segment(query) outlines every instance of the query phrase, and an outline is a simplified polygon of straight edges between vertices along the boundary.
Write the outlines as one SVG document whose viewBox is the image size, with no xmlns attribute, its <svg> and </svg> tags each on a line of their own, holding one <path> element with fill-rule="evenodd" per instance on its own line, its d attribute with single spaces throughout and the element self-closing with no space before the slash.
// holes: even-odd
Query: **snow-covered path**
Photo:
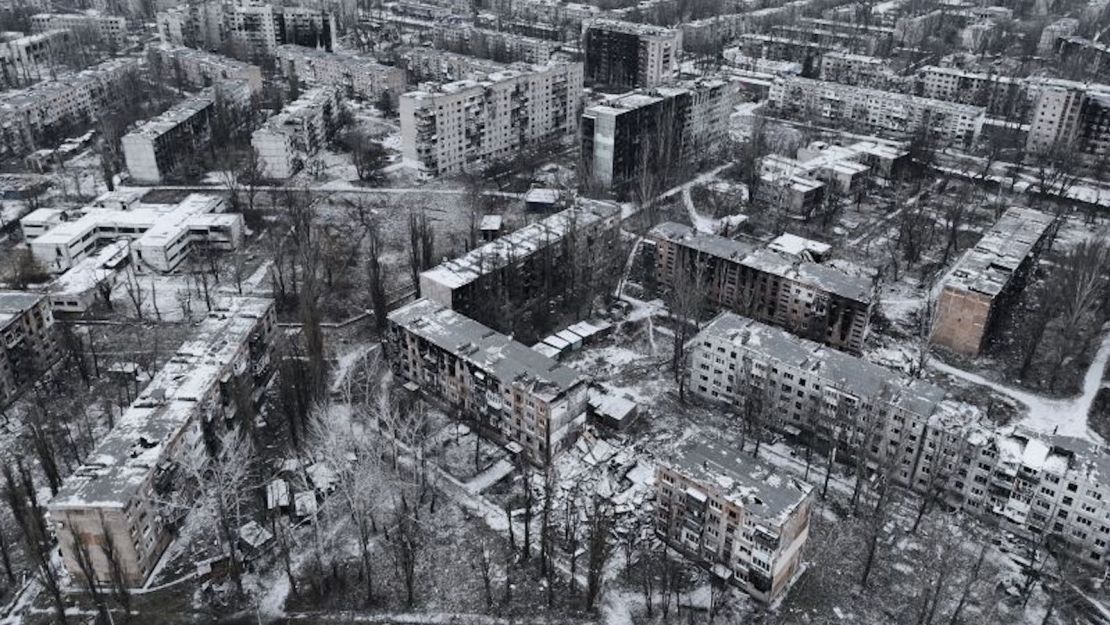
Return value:
<svg viewBox="0 0 1110 625">
<path fill-rule="evenodd" d="M 717 221 L 712 218 L 706 217 L 697 212 L 696 206 L 694 205 L 690 191 L 690 187 L 687 186 L 682 188 L 682 198 L 692 224 L 695 230 L 703 233 L 714 234 L 717 229 Z"/>
<path fill-rule="evenodd" d="M 1090 440 L 1101 443 L 1104 439 L 1088 427 L 1088 416 L 1091 406 L 1100 387 L 1107 363 L 1110 358 L 1110 327 L 1108 325 L 1099 349 L 1084 376 L 1082 392 L 1076 397 L 1065 399 L 1048 398 L 1026 391 L 1004 385 L 933 359 L 928 363 L 931 367 L 946 374 L 979 385 L 988 387 L 1025 405 L 1029 413 L 1020 421 L 1020 425 L 1038 432 Z"/>
</svg>

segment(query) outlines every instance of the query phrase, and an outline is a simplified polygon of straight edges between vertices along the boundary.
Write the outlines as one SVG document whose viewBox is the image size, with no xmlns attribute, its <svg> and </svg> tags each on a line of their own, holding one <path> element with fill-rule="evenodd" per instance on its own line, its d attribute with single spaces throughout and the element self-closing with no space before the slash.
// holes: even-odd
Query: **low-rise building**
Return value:
<svg viewBox="0 0 1110 625">
<path fill-rule="evenodd" d="M 107 46 L 117 49 L 121 48 L 125 45 L 128 32 L 128 22 L 126 18 L 115 15 L 108 15 L 97 13 L 41 13 L 30 16 L 32 32 L 42 32 L 58 29 L 69 30 L 84 41 L 90 38 L 83 35 L 87 33 Z"/>
<path fill-rule="evenodd" d="M 655 529 L 668 544 L 705 566 L 722 581 L 732 582 L 763 603 L 776 602 L 801 570 L 801 552 L 808 538 L 813 499 L 813 487 L 749 457 L 732 441 L 697 436 L 684 442 L 676 452 L 657 466 L 655 484 L 656 512 Z"/>
<path fill-rule="evenodd" d="M 896 92 L 885 91 L 793 76 L 777 78 L 770 91 L 769 101 L 778 112 L 815 118 L 822 121 L 857 126 L 870 133 L 884 133 L 900 138 L 906 138 L 920 132 L 926 132 L 939 142 L 965 146 L 970 145 L 979 134 L 985 119 L 985 111 L 982 107 L 953 103 Z"/>
<path fill-rule="evenodd" d="M 501 332 L 510 333 L 527 341 L 550 330 L 549 324 L 557 321 L 558 313 L 576 309 L 579 304 L 575 291 L 565 288 L 574 271 L 602 279 L 614 258 L 612 254 L 619 242 L 620 207 L 614 203 L 582 199 L 577 205 L 519 229 L 420 274 L 420 295 L 472 318 Z"/>
<path fill-rule="evenodd" d="M 0 291 L 0 406 L 4 406 L 17 397 L 26 385 L 36 382 L 39 375 L 53 365 L 60 356 L 55 330 L 53 312 L 49 298 L 41 294 L 16 291 Z"/>
<path fill-rule="evenodd" d="M 646 191 L 656 193 L 694 173 L 699 165 L 707 163 L 717 155 L 728 137 L 730 115 L 737 98 L 733 85 L 722 80 L 706 79 L 677 86 L 634 92 L 609 99 L 586 109 L 581 117 L 582 167 L 593 183 L 623 199 L 645 191 L 643 184 L 652 183 L 657 187 Z"/>
<path fill-rule="evenodd" d="M 587 382 L 581 374 L 432 300 L 420 299 L 389 313 L 388 352 L 394 373 L 416 385 L 425 392 L 447 403 L 475 422 L 483 432 L 503 443 L 517 443 L 531 462 L 544 465 L 573 440 L 576 430 L 585 421 L 588 395 Z"/>
<path fill-rule="evenodd" d="M 107 245 L 94 254 L 81 258 L 46 287 L 46 292 L 56 313 L 82 313 L 88 311 L 96 302 L 98 295 L 109 294 L 115 284 L 118 270 L 128 262 L 131 253 L 130 241 L 126 239 L 119 239 Z"/>
<path fill-rule="evenodd" d="M 862 141 L 846 146 L 833 145 L 819 141 L 798 149 L 797 160 L 772 154 L 760 160 L 760 176 L 754 195 L 756 200 L 785 210 L 794 215 L 808 218 L 815 214 L 826 200 L 829 192 L 848 202 L 858 201 L 869 185 L 887 186 L 904 172 L 910 163 L 909 153 L 905 149 L 874 141 Z"/>
<path fill-rule="evenodd" d="M 213 89 L 208 89 L 174 106 L 123 136 L 120 141 L 128 173 L 134 183 L 157 184 L 178 173 L 181 167 L 193 162 L 198 151 L 207 147 L 212 140 L 212 126 L 219 107 L 226 107 L 226 112 L 235 113 L 248 109 L 251 96 L 248 84 L 243 81 L 222 81 Z"/>
<path fill-rule="evenodd" d="M 242 215 L 225 213 L 226 203 L 222 197 L 214 195 L 191 194 L 178 204 L 141 204 L 139 194 L 123 191 L 104 194 L 88 206 L 76 211 L 40 208 L 21 219 L 22 230 L 34 257 L 45 270 L 57 273 L 64 272 L 98 251 L 103 245 L 121 239 L 128 240 L 131 260 L 137 267 L 167 273 L 177 268 L 197 246 L 203 245 L 220 250 L 234 249 L 241 244 L 243 229 Z"/>
<path fill-rule="evenodd" d="M 937 300 L 932 343 L 963 355 L 976 356 L 981 352 L 991 337 L 999 315 L 1012 307 L 1025 285 L 1026 278 L 1045 244 L 1053 235 L 1056 221 L 1049 215 L 1028 208 L 1010 207 L 983 236 L 975 246 L 965 252 L 945 278 Z"/>
<path fill-rule="evenodd" d="M 821 260 L 829 246 L 789 235 L 765 247 L 757 243 L 702 233 L 682 224 L 666 222 L 653 228 L 648 236 L 655 246 L 654 278 L 665 288 L 672 289 L 698 282 L 709 303 L 778 325 L 806 338 L 847 351 L 860 352 L 867 334 L 874 293 L 874 281 L 862 271 L 842 263 L 838 266 Z"/>
<path fill-rule="evenodd" d="M 604 19 L 589 22 L 585 29 L 583 37 L 583 49 L 585 61 L 585 79 L 588 84 L 648 88 L 678 80 L 679 75 L 678 56 L 682 49 L 682 30 L 642 24 Z"/>
<path fill-rule="evenodd" d="M 55 530 L 65 567 L 75 578 L 83 575 L 81 550 L 86 552 L 96 582 L 108 586 L 114 583 L 113 573 L 118 570 L 128 588 L 144 585 L 197 496 L 196 476 L 211 457 L 206 441 L 238 426 L 239 411 L 258 400 L 272 370 L 269 362 L 273 336 L 277 328 L 275 309 L 271 299 L 228 297 L 223 305 L 214 308 L 126 411 L 116 419 L 115 427 L 101 440 L 82 466 L 66 479 L 57 495 L 46 506 Z"/>
<path fill-rule="evenodd" d="M 355 97 L 376 103 L 381 97 L 387 97 L 396 105 L 406 89 L 406 73 L 404 69 L 381 64 L 368 56 L 341 52 L 330 52 L 302 46 L 286 44 L 278 47 L 276 53 L 277 62 L 283 75 L 319 87 L 338 87 L 346 97 Z"/>
<path fill-rule="evenodd" d="M 512 158 L 523 149 L 548 141 L 560 139 L 574 132 L 581 109 L 582 63 L 553 62 L 546 65 L 522 69 L 511 69 L 487 75 L 483 80 L 457 81 L 403 94 L 400 103 L 401 138 L 403 158 L 423 172 L 433 176 L 458 173 Z"/>
<path fill-rule="evenodd" d="M 321 86 L 308 90 L 253 133 L 251 143 L 258 156 L 263 175 L 268 178 L 281 179 L 290 177 L 302 167 L 308 158 L 324 147 L 338 124 L 339 101 L 336 87 Z"/>
</svg>

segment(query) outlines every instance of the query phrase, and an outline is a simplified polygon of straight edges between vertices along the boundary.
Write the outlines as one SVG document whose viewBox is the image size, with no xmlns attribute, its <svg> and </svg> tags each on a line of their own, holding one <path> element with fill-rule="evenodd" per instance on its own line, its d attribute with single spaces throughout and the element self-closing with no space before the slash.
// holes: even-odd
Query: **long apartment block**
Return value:
<svg viewBox="0 0 1110 625">
<path fill-rule="evenodd" d="M 575 430 L 584 419 L 588 396 L 586 380 L 579 373 L 528 347 L 432 300 L 420 299 L 389 313 L 388 347 L 390 360 L 395 373 L 462 412 L 464 416 L 475 421 L 484 432 L 502 442 L 519 444 L 528 460 L 544 465 L 572 440 Z"/>
<path fill-rule="evenodd" d="M 177 268 L 198 245 L 224 250 L 235 249 L 242 243 L 243 220 L 240 214 L 225 213 L 226 203 L 222 197 L 214 195 L 191 194 L 177 204 L 148 204 L 140 202 L 141 193 L 117 191 L 103 194 L 90 205 L 78 210 L 38 209 L 21 219 L 21 228 L 35 258 L 44 269 L 58 273 L 67 271 L 83 260 L 98 253 L 99 248 L 119 240 L 129 241 L 128 246 L 132 261 L 138 267 L 167 273 Z"/>
<path fill-rule="evenodd" d="M 252 94 L 259 94 L 263 87 L 261 69 L 256 65 L 247 63 L 222 55 L 186 47 L 162 44 L 148 47 L 148 56 L 151 66 L 175 78 L 179 76 L 186 82 L 188 87 L 199 89 L 208 87 L 226 80 L 242 80 L 248 84 Z"/>
<path fill-rule="evenodd" d="M 534 64 L 547 64 L 561 48 L 560 42 L 482 28 L 452 24 L 438 26 L 433 29 L 432 42 L 436 48 L 462 54 L 468 54 L 505 63 L 522 62 Z"/>
<path fill-rule="evenodd" d="M 636 91 L 611 98 L 587 108 L 582 114 L 581 133 L 583 168 L 594 183 L 624 199 L 637 193 L 645 176 L 655 176 L 660 183 L 674 184 L 681 181 L 678 176 L 692 174 L 704 159 L 710 158 L 727 142 L 730 115 L 736 102 L 736 92 L 733 85 L 722 80 L 706 79 L 675 86 Z"/>
<path fill-rule="evenodd" d="M 555 311 L 568 311 L 575 303 L 566 287 L 576 263 L 585 268 L 585 272 L 605 272 L 609 270 L 605 265 L 608 253 L 619 244 L 620 206 L 614 203 L 581 199 L 575 206 L 528 225 L 420 274 L 420 295 L 502 332 L 522 336 L 544 328 L 517 327 L 517 321 L 533 311 L 542 311 L 541 317 L 548 320 Z M 506 313 L 505 305 L 511 306 L 513 313 Z M 551 286 L 545 290 L 545 277 Z"/>
<path fill-rule="evenodd" d="M 355 97 L 374 102 L 383 96 L 388 97 L 396 104 L 406 89 L 406 73 L 404 69 L 381 64 L 371 57 L 343 52 L 331 52 L 295 45 L 288 44 L 277 47 L 276 58 L 283 75 L 293 77 L 310 85 L 320 87 L 330 86 L 340 88 L 347 97 Z"/>
<path fill-rule="evenodd" d="M 270 299 L 231 297 L 198 325 L 194 334 L 174 354 L 88 456 L 88 460 L 71 475 L 47 506 L 66 568 L 75 579 L 83 576 L 78 550 L 87 549 L 96 581 L 106 586 L 113 584 L 113 568 L 105 549 L 110 540 L 125 582 L 130 587 L 139 587 L 146 581 L 183 521 L 196 496 L 195 474 L 211 459 L 205 440 L 237 426 L 238 413 L 244 397 L 256 402 L 272 371 L 269 361 L 273 337 L 277 328 L 275 309 Z"/>
<path fill-rule="evenodd" d="M 302 168 L 307 159 L 324 147 L 338 124 L 339 102 L 337 87 L 322 86 L 308 90 L 253 133 L 251 143 L 258 155 L 263 175 L 268 178 L 281 179 L 288 178 Z"/>
<path fill-rule="evenodd" d="M 545 141 L 560 139 L 576 131 L 581 108 L 582 78 L 582 63 L 554 62 L 547 65 L 505 70 L 487 75 L 483 80 L 462 80 L 404 94 L 399 102 L 403 157 L 425 173 L 434 176 L 459 173 L 513 157 L 522 150 Z"/>
<path fill-rule="evenodd" d="M 826 122 L 849 124 L 870 133 L 883 133 L 898 138 L 906 138 L 924 130 L 937 139 L 951 144 L 970 145 L 979 134 L 985 119 L 985 109 L 981 107 L 938 100 L 901 93 L 795 77 L 778 77 L 771 86 L 769 96 L 770 105 L 776 112 L 804 116 Z"/>
<path fill-rule="evenodd" d="M 14 399 L 26 385 L 35 382 L 35 376 L 50 367 L 60 356 L 54 325 L 53 310 L 49 298 L 41 294 L 16 291 L 0 291 L 0 408 Z"/>
<path fill-rule="evenodd" d="M 128 22 L 126 18 L 113 15 L 74 13 L 41 13 L 30 16 L 32 32 L 43 32 L 55 29 L 69 30 L 79 37 L 87 32 L 98 38 L 105 44 L 119 49 L 125 45 L 128 32 Z"/>
<path fill-rule="evenodd" d="M 42 148 L 53 147 L 59 144 L 67 137 L 95 123 L 99 116 L 110 110 L 113 102 L 124 97 L 130 82 L 138 76 L 139 65 L 136 59 L 124 58 L 110 60 L 80 72 L 59 74 L 56 79 L 0 94 L 0 156 L 20 156 Z"/>
<path fill-rule="evenodd" d="M 742 313 L 787 329 L 799 335 L 836 348 L 859 353 L 867 334 L 874 297 L 874 280 L 859 271 L 850 272 L 819 259 L 829 250 L 827 245 L 786 234 L 768 245 L 703 233 L 681 224 L 667 222 L 653 227 L 648 236 L 655 244 L 655 278 L 667 289 L 679 288 L 695 279 L 701 281 L 708 299 L 714 305 Z"/>
<path fill-rule="evenodd" d="M 461 80 L 479 80 L 490 74 L 505 70 L 509 66 L 487 59 L 481 59 L 470 56 L 419 46 L 402 46 L 395 49 L 398 59 L 399 66 L 403 67 L 411 83 L 417 84 L 422 82 L 449 83 Z"/>
<path fill-rule="evenodd" d="M 1050 215 L 1028 208 L 1010 207 L 971 249 L 967 250 L 944 279 L 937 301 L 932 336 L 932 343 L 964 356 L 977 356 L 986 346 L 996 328 L 999 316 L 1012 307 L 1016 298 L 1024 288 L 1027 276 L 1035 265 L 1040 252 L 1055 231 L 1055 219 Z"/>
<path fill-rule="evenodd" d="M 240 1 L 202 0 L 158 12 L 156 22 L 161 42 L 208 50 L 233 49 L 253 59 L 274 57 L 279 46 L 287 43 L 331 51 L 336 49 L 336 18 L 330 11 L 304 6 L 279 6 L 247 0 Z"/>
<path fill-rule="evenodd" d="M 668 544 L 712 570 L 715 575 L 734 584 L 763 603 L 774 603 L 801 571 L 801 552 L 808 538 L 814 487 L 784 474 L 780 470 L 752 459 L 735 441 L 696 436 L 682 443 L 679 449 L 657 465 L 655 484 L 656 505 L 655 530 Z"/>
<path fill-rule="evenodd" d="M 1110 535 L 1110 458 L 1106 449 L 1082 440 L 990 424 L 979 409 L 949 397 L 945 389 L 916 378 L 912 378 L 733 313 L 721 313 L 692 340 L 688 354 L 688 387 L 695 396 L 730 407 L 740 418 L 751 409 L 767 427 L 826 452 L 834 444 L 840 460 L 869 462 L 869 471 L 875 471 L 918 493 L 939 493 L 948 504 L 1030 540 L 1053 533 L 1088 563 L 1103 564 Z"/>
<path fill-rule="evenodd" d="M 583 35 L 583 50 L 585 57 L 585 80 L 590 84 L 646 88 L 664 84 L 677 80 L 679 76 L 678 58 L 682 49 L 682 30 L 643 24 L 604 19 L 588 22 Z"/>
<path fill-rule="evenodd" d="M 157 184 L 176 174 L 182 166 L 192 162 L 198 151 L 209 146 L 212 139 L 213 121 L 219 113 L 218 107 L 225 106 L 231 111 L 247 110 L 251 97 L 249 86 L 245 81 L 229 80 L 218 83 L 216 88 L 208 89 L 172 107 L 161 114 L 147 121 L 121 138 L 121 145 L 128 173 L 132 181 L 147 184 Z"/>
</svg>

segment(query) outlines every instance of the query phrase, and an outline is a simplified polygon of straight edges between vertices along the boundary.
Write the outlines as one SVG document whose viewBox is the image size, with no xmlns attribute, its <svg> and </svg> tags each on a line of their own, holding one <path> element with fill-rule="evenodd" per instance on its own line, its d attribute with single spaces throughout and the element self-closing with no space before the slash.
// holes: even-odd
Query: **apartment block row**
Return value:
<svg viewBox="0 0 1110 625">
<path fill-rule="evenodd" d="M 731 408 L 739 417 L 753 410 L 772 429 L 824 450 L 835 445 L 840 461 L 868 463 L 868 471 L 887 476 L 897 485 L 922 493 L 939 493 L 947 504 L 1019 536 L 1036 540 L 1047 533 L 1058 537 L 1088 564 L 1103 565 L 1110 536 L 1110 486 L 1104 478 L 1110 465 L 1107 450 L 1081 440 L 990 424 L 979 409 L 950 398 L 943 388 L 897 373 L 732 313 L 721 313 L 692 341 L 689 353 L 688 388 L 699 398 Z"/>
<path fill-rule="evenodd" d="M 26 88 L 0 94 L 0 156 L 18 156 L 60 143 L 69 135 L 76 134 L 95 123 L 99 116 L 107 112 L 114 101 L 127 95 L 129 86 L 138 77 L 139 65 L 135 59 L 113 59 L 77 73 L 61 73 L 53 80 L 36 84 Z"/>
<path fill-rule="evenodd" d="M 806 338 L 847 351 L 860 352 L 867 334 L 874 297 L 874 280 L 860 269 L 843 263 L 833 263 L 827 259 L 828 245 L 787 234 L 766 245 L 699 232 L 682 224 L 667 222 L 653 227 L 648 236 L 654 246 L 654 277 L 667 290 L 699 283 L 710 304 L 778 325 Z"/>
<path fill-rule="evenodd" d="M 438 49 L 485 58 L 504 63 L 523 62 L 533 64 L 547 64 L 561 48 L 561 42 L 465 25 L 452 24 L 436 26 L 431 33 L 433 45 Z"/>
<path fill-rule="evenodd" d="M 932 336 L 932 343 L 964 356 L 977 356 L 987 345 L 995 333 L 999 317 L 1013 308 L 1042 250 L 1054 235 L 1057 224 L 1052 216 L 1028 208 L 1010 207 L 971 249 L 967 250 L 945 277 L 937 301 Z"/>
<path fill-rule="evenodd" d="M 152 71 L 162 73 L 175 79 L 180 78 L 184 83 L 183 87 L 198 89 L 210 87 L 227 80 L 238 80 L 245 81 L 254 95 L 260 94 L 263 86 L 261 70 L 258 66 L 240 61 L 218 54 L 186 47 L 162 44 L 148 47 L 148 58 Z"/>
<path fill-rule="evenodd" d="M 133 588 L 144 585 L 197 497 L 195 477 L 211 459 L 207 441 L 237 427 L 244 402 L 256 402 L 272 371 L 269 360 L 277 324 L 273 301 L 257 298 L 229 297 L 197 326 L 191 338 L 182 345 L 124 413 L 83 464 L 65 482 L 46 508 L 56 533 L 64 565 L 75 579 L 83 576 L 80 551 L 86 550 L 95 581 L 106 586 L 113 584 L 113 570 L 119 570 L 125 584 Z"/>
<path fill-rule="evenodd" d="M 583 84 L 581 63 L 554 62 L 543 66 L 506 70 L 487 75 L 481 80 L 457 81 L 403 94 L 399 105 L 403 157 L 429 175 L 454 174 L 512 158 L 521 150 L 540 143 L 565 137 L 576 130 L 580 113 Z"/>
<path fill-rule="evenodd" d="M 156 19 L 159 36 L 162 42 L 207 50 L 228 50 L 253 59 L 272 58 L 280 45 L 291 44 L 331 51 L 335 50 L 337 37 L 335 16 L 327 10 L 303 6 L 277 5 L 251 0 L 206 0 L 159 12 Z"/>
<path fill-rule="evenodd" d="M 20 33 L 0 33 L 0 88 L 11 88 L 29 85 L 50 76 L 52 68 L 57 64 L 61 64 L 61 57 L 72 38 L 68 30 L 49 30 L 40 33 L 24 36 Z"/>
<path fill-rule="evenodd" d="M 658 534 L 673 548 L 708 567 L 717 578 L 732 583 L 768 605 L 778 599 L 802 570 L 802 549 L 808 539 L 811 513 L 814 505 L 813 487 L 792 477 L 782 475 L 781 470 L 754 460 L 727 438 L 715 439 L 699 435 L 687 440 L 657 466 L 655 481 L 655 527 Z"/>
<path fill-rule="evenodd" d="M 677 80 L 679 76 L 679 58 L 682 48 L 682 30 L 611 20 L 595 20 L 588 23 L 583 34 L 583 50 L 585 61 L 585 79 L 587 84 L 635 88 L 646 88 L 664 84 Z"/>
<path fill-rule="evenodd" d="M 60 356 L 54 324 L 53 310 L 47 297 L 40 294 L 15 291 L 0 291 L 0 407 L 5 406 L 17 397 L 26 386 L 37 381 L 37 376 L 55 363 Z"/>
<path fill-rule="evenodd" d="M 746 34 L 759 31 L 776 22 L 794 19 L 809 2 L 805 0 L 793 0 L 780 5 L 754 9 L 749 7 L 739 12 L 722 14 L 697 20 L 685 21 L 679 26 L 682 32 L 682 49 L 687 52 L 712 52 Z"/>
<path fill-rule="evenodd" d="M 543 465 L 573 439 L 574 431 L 584 422 L 588 396 L 586 380 L 579 373 L 524 345 L 432 300 L 421 299 L 390 312 L 387 345 L 390 361 L 395 374 L 460 411 L 463 416 L 474 421 L 484 433 L 505 444 L 515 444 L 529 461 Z"/>
<path fill-rule="evenodd" d="M 287 44 L 278 47 L 276 53 L 277 63 L 283 75 L 293 77 L 315 87 L 337 87 L 345 97 L 354 97 L 373 102 L 387 96 L 396 105 L 399 101 L 400 95 L 406 91 L 406 73 L 404 69 L 381 64 L 368 56 L 339 52 L 332 53 L 307 47 Z"/>
<path fill-rule="evenodd" d="M 869 133 L 879 133 L 901 138 L 912 137 L 915 133 L 926 132 L 936 140 L 946 143 L 967 146 L 977 138 L 985 119 L 985 111 L 982 107 L 960 104 L 905 94 L 798 77 L 778 77 L 770 88 L 769 102 L 776 111 L 860 128 Z"/>
<path fill-rule="evenodd" d="M 283 179 L 290 177 L 304 166 L 307 159 L 325 146 L 338 125 L 339 101 L 337 87 L 322 86 L 308 90 L 253 133 L 251 143 L 258 156 L 263 175 L 268 178 Z"/>
<path fill-rule="evenodd" d="M 572 207 L 521 228 L 420 274 L 420 295 L 498 330 L 519 337 L 531 338 L 549 328 L 539 327 L 574 308 L 573 291 L 570 286 L 577 267 L 580 275 L 597 275 L 609 271 L 608 263 L 614 260 L 611 253 L 619 243 L 620 207 L 615 203 L 582 199 Z M 538 310 L 538 318 L 528 325 L 519 322 Z"/>
<path fill-rule="evenodd" d="M 121 138 L 121 145 L 128 173 L 132 181 L 147 184 L 157 184 L 179 173 L 182 168 L 193 162 L 200 150 L 208 147 L 213 139 L 213 126 L 217 116 L 231 120 L 232 114 L 247 110 L 250 106 L 251 92 L 247 82 L 235 80 L 222 82 L 191 97 L 144 123 Z"/>
<path fill-rule="evenodd" d="M 134 266 L 167 273 L 177 268 L 194 248 L 203 245 L 218 249 L 234 249 L 241 244 L 243 229 L 242 215 L 226 213 L 226 202 L 222 197 L 214 195 L 191 194 L 177 204 L 150 204 L 141 202 L 142 191 L 116 191 L 104 194 L 85 207 L 76 210 L 45 208 L 35 210 L 20 220 L 21 229 L 34 257 L 43 269 L 55 273 L 66 272 L 85 259 L 97 254 L 104 246 L 120 240 L 128 241 L 128 249 Z"/>
<path fill-rule="evenodd" d="M 68 30 L 81 40 L 97 39 L 105 45 L 117 49 L 123 48 L 126 43 L 128 32 L 128 22 L 126 18 L 114 15 L 74 13 L 40 13 L 31 16 L 30 20 L 32 32 L 44 32 L 57 29 Z"/>
<path fill-rule="evenodd" d="M 463 80 L 479 80 L 487 75 L 505 70 L 509 66 L 487 59 L 482 59 L 421 46 L 400 46 L 394 49 L 397 59 L 397 65 L 406 72 L 410 83 L 416 84 L 425 82 L 440 83 L 448 83 Z"/>
<path fill-rule="evenodd" d="M 1006 117 L 1016 115 L 1020 119 L 1024 111 L 1027 95 L 1023 81 L 997 74 L 969 72 L 954 68 L 934 66 L 925 66 L 917 72 L 917 93 L 924 97 L 984 107 L 990 115 Z"/>
<path fill-rule="evenodd" d="M 699 164 L 710 158 L 727 143 L 730 115 L 736 100 L 736 88 L 731 84 L 720 80 L 705 79 L 677 86 L 633 92 L 608 99 L 585 110 L 581 122 L 582 166 L 595 184 L 614 193 L 620 199 L 633 195 L 645 176 L 653 176 L 660 182 L 676 182 L 682 175 L 691 175 Z"/>
</svg>

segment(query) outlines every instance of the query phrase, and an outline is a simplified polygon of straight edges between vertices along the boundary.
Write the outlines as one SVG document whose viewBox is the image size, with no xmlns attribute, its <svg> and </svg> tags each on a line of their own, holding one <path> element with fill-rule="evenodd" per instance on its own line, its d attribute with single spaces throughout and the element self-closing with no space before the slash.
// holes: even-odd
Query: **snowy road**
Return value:
<svg viewBox="0 0 1110 625">
<path fill-rule="evenodd" d="M 1089 440 L 1100 443 L 1106 442 L 1088 426 L 1088 413 L 1101 385 L 1107 362 L 1110 358 L 1110 326 L 1106 326 L 1101 345 L 1084 376 L 1082 392 L 1076 397 L 1065 399 L 1048 398 L 1023 390 L 1004 385 L 933 359 L 928 363 L 931 367 L 948 375 L 962 379 L 977 385 L 988 387 L 1025 405 L 1029 413 L 1020 421 L 1020 425 L 1039 432 Z"/>
<path fill-rule="evenodd" d="M 698 213 L 691 196 L 690 188 L 687 186 L 682 188 L 682 198 L 685 205 L 692 224 L 696 231 L 711 234 L 715 234 L 717 230 L 717 220 L 706 217 Z"/>
</svg>

